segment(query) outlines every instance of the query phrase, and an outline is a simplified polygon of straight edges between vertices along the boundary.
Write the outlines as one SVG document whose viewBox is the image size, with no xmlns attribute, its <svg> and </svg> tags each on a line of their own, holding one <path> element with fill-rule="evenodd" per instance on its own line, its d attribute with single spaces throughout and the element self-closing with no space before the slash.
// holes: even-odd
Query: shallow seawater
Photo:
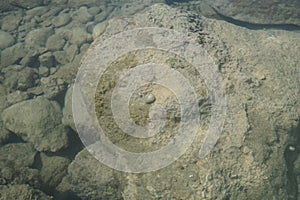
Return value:
<svg viewBox="0 0 300 200">
<path fill-rule="evenodd" d="M 241 1 L 237 0 L 76 0 L 7 0 L 0 3 L 0 200 L 19 199 L 126 199 L 233 199 L 299 199 L 300 185 L 300 61 L 300 1 L 260 0 Z"/>
</svg>

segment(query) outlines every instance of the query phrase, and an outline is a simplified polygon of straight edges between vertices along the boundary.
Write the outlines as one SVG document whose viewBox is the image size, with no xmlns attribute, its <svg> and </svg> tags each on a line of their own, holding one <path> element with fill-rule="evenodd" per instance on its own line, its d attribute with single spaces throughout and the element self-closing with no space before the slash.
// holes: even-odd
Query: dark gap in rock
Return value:
<svg viewBox="0 0 300 200">
<path fill-rule="evenodd" d="M 5 144 L 12 143 L 26 143 L 22 138 L 15 134 L 16 133 L 11 132 L 11 133 L 8 139 Z"/>
</svg>

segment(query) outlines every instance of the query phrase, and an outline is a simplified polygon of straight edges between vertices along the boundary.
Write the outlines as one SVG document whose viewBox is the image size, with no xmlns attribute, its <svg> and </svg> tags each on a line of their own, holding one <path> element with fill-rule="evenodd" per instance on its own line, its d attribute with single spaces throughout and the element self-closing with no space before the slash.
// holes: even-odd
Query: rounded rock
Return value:
<svg viewBox="0 0 300 200">
<path fill-rule="evenodd" d="M 148 105 L 149 104 L 153 103 L 156 99 L 154 95 L 151 93 L 150 93 L 146 96 L 145 101 Z"/>
</svg>

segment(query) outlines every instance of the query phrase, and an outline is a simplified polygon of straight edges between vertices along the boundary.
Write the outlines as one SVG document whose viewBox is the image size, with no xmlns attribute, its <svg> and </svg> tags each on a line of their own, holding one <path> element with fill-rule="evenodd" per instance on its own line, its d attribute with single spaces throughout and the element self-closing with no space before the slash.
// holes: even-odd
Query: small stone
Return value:
<svg viewBox="0 0 300 200">
<path fill-rule="evenodd" d="M 65 52 L 68 60 L 69 61 L 71 62 L 79 52 L 77 45 L 66 45 L 64 49 Z"/>
<path fill-rule="evenodd" d="M 105 32 L 107 25 L 108 27 L 108 22 L 106 21 L 101 23 L 100 23 L 95 26 L 92 33 L 93 37 L 94 40 Z"/>
<path fill-rule="evenodd" d="M 51 67 L 50 70 L 50 75 L 52 75 L 56 73 L 58 69 L 58 67 Z"/>
<path fill-rule="evenodd" d="M 67 55 L 65 51 L 57 51 L 53 53 L 54 56 L 56 61 L 59 63 L 64 65 L 65 64 L 69 63 L 69 61 L 67 57 Z"/>
<path fill-rule="evenodd" d="M 293 152 L 294 151 L 297 149 L 293 146 L 289 146 L 288 149 Z"/>
<path fill-rule="evenodd" d="M 1 51 L 1 64 L 0 68 L 3 67 L 5 67 L 14 64 L 18 63 L 18 61 L 26 55 L 26 50 L 25 52 L 24 44 L 20 43 L 18 43 Z"/>
<path fill-rule="evenodd" d="M 33 50 L 33 51 L 26 52 L 28 53 L 21 59 L 20 64 L 23 66 L 27 66 L 32 68 L 36 68 L 40 65 L 39 64 L 38 58 L 40 54 L 38 51 Z"/>
<path fill-rule="evenodd" d="M 67 173 L 67 168 L 69 164 L 69 160 L 67 158 L 56 156 L 47 156 L 46 154 L 42 153 L 40 155 L 41 159 L 42 167 L 40 171 L 40 176 L 43 183 L 45 185 L 48 187 L 55 188 L 62 179 Z"/>
<path fill-rule="evenodd" d="M 36 77 L 35 75 L 35 71 L 32 69 L 28 67 L 26 67 L 24 68 L 19 71 L 15 68 L 19 66 L 13 66 L 8 69 L 12 69 L 4 74 L 6 78 L 4 84 L 8 89 L 12 91 L 17 90 L 21 90 L 23 91 L 28 89 L 29 88 L 34 86 Z"/>
<path fill-rule="evenodd" d="M 29 16 L 33 17 L 40 16 L 48 12 L 49 10 L 49 8 L 45 6 L 38 6 L 40 7 L 36 7 L 26 11 L 26 12 L 25 16 Z"/>
<path fill-rule="evenodd" d="M 48 76 L 50 71 L 48 67 L 41 66 L 40 68 L 39 66 L 39 75 L 43 77 L 44 77 Z"/>
<path fill-rule="evenodd" d="M 75 131 L 77 131 L 75 125 L 73 117 L 72 108 L 72 98 L 73 86 L 71 85 L 68 89 L 65 96 L 65 100 L 64 105 L 65 105 L 63 109 L 63 116 L 62 121 L 65 126 L 69 126 L 70 127 Z"/>
<path fill-rule="evenodd" d="M 66 42 L 64 38 L 59 34 L 55 34 L 51 36 L 47 39 L 46 46 L 47 50 L 53 51 L 57 51 L 62 50 Z"/>
<path fill-rule="evenodd" d="M 249 147 L 245 146 L 244 146 L 242 150 L 244 152 L 242 153 L 248 154 L 250 151 Z"/>
<path fill-rule="evenodd" d="M 151 104 L 152 103 L 156 100 L 155 96 L 151 93 L 147 95 L 145 99 L 145 101 L 147 104 Z"/>
<path fill-rule="evenodd" d="M 37 48 L 40 47 L 44 47 L 46 44 L 47 39 L 51 36 L 54 32 L 53 28 L 42 28 L 33 30 L 31 32 L 30 31 L 26 37 L 25 42 L 26 46 Z"/>
<path fill-rule="evenodd" d="M 76 44 L 74 45 L 80 46 L 87 41 L 87 37 L 88 33 L 82 28 L 77 27 L 72 30 L 72 36 L 70 40 L 71 45 L 72 44 Z"/>
<path fill-rule="evenodd" d="M 75 7 L 77 8 L 81 6 L 84 6 L 89 5 L 87 6 L 97 5 L 99 1 L 100 0 L 87 0 L 81 1 L 83 0 L 69 0 L 68 3 L 69 6 Z M 101 0 L 100 2 L 102 2 Z"/>
<path fill-rule="evenodd" d="M 56 28 L 61 27 L 67 24 L 71 21 L 71 17 L 69 13 L 62 13 L 52 19 L 51 23 L 52 21 L 52 23 Z"/>
<path fill-rule="evenodd" d="M 0 50 L 4 49 L 14 44 L 15 40 L 12 35 L 7 32 L 0 30 Z"/>
<path fill-rule="evenodd" d="M 49 99 L 53 99 L 55 98 L 66 91 L 66 84 L 62 79 L 51 76 L 49 77 L 41 78 L 41 86 L 42 86 L 45 97 Z"/>
<path fill-rule="evenodd" d="M 41 66 L 50 67 L 54 67 L 55 61 L 55 59 L 52 53 L 51 52 L 47 52 L 39 56 L 40 67 Z"/>
<path fill-rule="evenodd" d="M 87 7 L 80 7 L 78 10 L 73 13 L 72 18 L 75 21 L 77 21 L 83 24 L 86 24 L 87 22 L 92 20 L 93 18 L 93 17 L 88 11 Z"/>
<path fill-rule="evenodd" d="M 12 31 L 16 29 L 19 25 L 22 19 L 22 14 L 20 13 L 13 13 L 15 14 L 8 15 L 4 17 L 3 16 L 1 29 L 5 31 Z"/>
<path fill-rule="evenodd" d="M 101 8 L 97 6 L 93 7 L 92 7 L 88 9 L 88 12 L 92 15 L 94 16 L 98 14 L 101 10 Z"/>
<path fill-rule="evenodd" d="M 102 12 L 101 12 L 97 15 L 95 16 L 94 21 L 97 22 L 102 22 L 107 18 L 109 14 L 112 10 L 114 8 L 109 7 L 111 8 L 108 7 L 108 8 L 103 9 Z"/>
<path fill-rule="evenodd" d="M 15 104 L 22 101 L 29 99 L 29 95 L 25 92 L 18 90 L 15 91 L 15 92 L 8 94 L 6 98 L 7 98 L 7 102 L 10 104 Z"/>
<path fill-rule="evenodd" d="M 51 3 L 55 5 L 63 5 L 67 3 L 69 1 L 67 0 L 52 0 Z"/>
</svg>

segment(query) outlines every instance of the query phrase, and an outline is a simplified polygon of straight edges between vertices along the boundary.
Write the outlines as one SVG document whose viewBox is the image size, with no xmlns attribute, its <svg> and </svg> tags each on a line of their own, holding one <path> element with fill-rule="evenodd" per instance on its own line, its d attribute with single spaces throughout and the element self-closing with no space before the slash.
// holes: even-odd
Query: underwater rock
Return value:
<svg viewBox="0 0 300 200">
<path fill-rule="evenodd" d="M 22 101 L 26 100 L 30 98 L 30 95 L 26 92 L 18 90 L 17 91 L 10 93 L 6 96 L 7 100 L 7 101 L 10 105 L 15 104 Z"/>
<path fill-rule="evenodd" d="M 34 70 L 28 67 L 22 68 L 19 70 L 18 68 L 22 66 L 16 65 L 12 65 L 14 66 L 10 66 L 5 69 L 5 74 L 6 80 L 5 78 L 4 84 L 10 92 L 12 91 L 19 90 L 24 91 L 34 86 L 36 77 L 36 74 Z"/>
<path fill-rule="evenodd" d="M 33 49 L 38 49 L 41 47 L 45 47 L 47 39 L 51 36 L 54 32 L 53 28 L 49 27 L 50 28 L 43 28 L 35 29 L 29 32 L 26 37 L 25 41 L 25 45 L 28 47 L 35 48 Z"/>
<path fill-rule="evenodd" d="M 39 59 L 40 66 L 44 66 L 50 68 L 50 67 L 54 67 L 55 65 L 55 59 L 52 53 L 51 52 L 47 52 L 45 53 L 41 55 L 40 55 L 38 59 Z"/>
<path fill-rule="evenodd" d="M 57 78 L 52 76 L 54 75 L 47 77 L 45 77 L 41 78 L 41 86 L 42 86 L 45 97 L 49 99 L 54 99 L 65 92 L 67 88 L 66 84 L 63 79 Z"/>
<path fill-rule="evenodd" d="M 77 45 L 79 47 L 84 43 L 86 42 L 88 37 L 88 33 L 82 28 L 77 27 L 72 30 L 72 36 L 70 40 L 70 43 L 73 44 Z"/>
<path fill-rule="evenodd" d="M 3 1 L 0 1 L 0 10 L 1 12 L 6 11 L 16 10 L 21 8 L 22 9 L 30 9 L 35 7 L 44 5 L 50 1 L 46 0 L 33 0 L 29 1 L 25 0 L 7 0 Z"/>
<path fill-rule="evenodd" d="M 67 43 L 64 48 L 64 53 L 65 51 L 68 62 L 72 62 L 77 54 L 79 53 L 78 45 L 74 44 Z"/>
<path fill-rule="evenodd" d="M 16 143 L 14 144 L 7 144 L 0 148 L 0 150 L 1 160 L 5 160 L 5 162 L 14 162 L 14 165 L 17 167 L 29 167 L 33 165 L 34 161 L 37 151 L 33 148 L 32 144 L 28 143 Z"/>
<path fill-rule="evenodd" d="M 122 199 L 121 192 L 118 181 L 115 177 L 116 172 L 112 169 L 104 165 L 97 160 L 85 149 L 79 152 L 75 158 L 71 163 L 68 168 L 68 175 L 63 178 L 62 182 L 58 185 L 57 190 L 62 193 L 68 191 L 83 199 Z"/>
<path fill-rule="evenodd" d="M 20 23 L 22 19 L 22 12 L 21 12 L 16 11 L 12 13 L 3 17 L 2 19 L 2 23 L 1 28 L 3 31 L 12 31 L 17 29 L 20 24 Z"/>
<path fill-rule="evenodd" d="M 54 188 L 60 183 L 62 179 L 67 173 L 67 168 L 70 162 L 69 159 L 63 157 L 57 156 L 47 156 L 46 154 L 42 153 L 40 154 L 41 160 L 41 164 L 42 166 L 40 172 L 40 178 L 43 184 L 46 188 Z"/>
<path fill-rule="evenodd" d="M 102 34 L 105 30 L 108 24 L 107 21 L 103 21 L 105 22 L 102 22 L 96 25 L 95 26 L 93 29 L 92 35 L 94 40 Z"/>
<path fill-rule="evenodd" d="M 93 16 L 88 12 L 88 8 L 84 6 L 82 7 L 81 7 L 77 10 L 72 13 L 72 20 L 77 21 L 77 23 L 85 24 L 93 19 Z"/>
<path fill-rule="evenodd" d="M 0 30 L 0 50 L 4 49 L 14 44 L 15 40 L 11 34 L 7 32 Z"/>
<path fill-rule="evenodd" d="M 24 57 L 26 54 L 26 52 L 25 47 L 23 43 L 18 43 L 1 51 L 1 61 L 0 70 L 1 68 L 1 67 L 5 67 L 13 64 L 17 64 L 20 59 Z"/>
<path fill-rule="evenodd" d="M 66 42 L 65 39 L 64 39 L 62 34 L 54 34 L 50 36 L 47 40 L 46 44 L 46 48 L 51 51 L 57 51 L 62 50 Z"/>
<path fill-rule="evenodd" d="M 75 125 L 72 112 L 72 96 L 73 86 L 70 86 L 67 91 L 65 97 L 63 112 L 63 117 L 62 121 L 65 126 L 68 126 L 72 128 L 75 132 L 77 131 Z"/>
<path fill-rule="evenodd" d="M 30 186 L 26 184 L 22 184 L 24 185 L 6 185 L 0 186 L 0 199 L 14 199 L 25 200 L 34 199 L 45 200 L 49 200 L 53 199 L 52 197 L 48 196 L 44 193 L 41 191 Z"/>
<path fill-rule="evenodd" d="M 60 13 L 58 16 L 54 17 L 51 21 L 53 25 L 57 28 L 64 26 L 70 22 L 71 20 L 71 15 L 68 13 Z"/>
<path fill-rule="evenodd" d="M 81 6 L 93 6 L 101 4 L 104 5 L 102 4 L 106 4 L 107 1 L 105 0 L 84 0 L 86 1 L 78 0 L 68 0 L 68 5 L 69 5 L 73 7 L 77 7 L 77 8 Z"/>
<path fill-rule="evenodd" d="M 213 199 L 217 198 L 250 199 L 272 198 L 287 199 L 290 194 L 287 175 L 286 161 L 284 157 L 285 147 L 289 141 L 290 133 L 299 123 L 299 69 L 298 64 L 300 39 L 298 33 L 280 30 L 267 30 L 254 31 L 234 25 L 224 21 L 202 18 L 181 12 L 160 3 L 130 17 L 111 19 L 104 33 L 91 45 L 90 53 L 103 40 L 123 31 L 146 27 L 172 28 L 172 30 L 186 33 L 200 43 L 214 59 L 224 80 L 226 96 L 227 102 L 225 123 L 217 144 L 205 158 L 199 158 L 198 154 L 204 137 L 200 135 L 192 142 L 194 143 L 186 153 L 175 162 L 167 167 L 150 173 L 129 176 L 132 182 L 125 184 L 124 195 L 134 196 L 130 199 L 153 198 L 163 198 L 186 199 L 190 198 Z M 192 74 L 186 73 L 185 77 L 192 80 Z M 198 134 L 206 133 L 207 128 L 203 127 L 203 132 Z M 140 59 L 148 60 L 146 54 Z M 212 76 L 206 73 L 199 76 Z M 173 64 L 180 65 L 184 69 L 181 62 Z M 157 63 L 164 62 L 157 58 Z M 244 188 L 243 193 L 238 188 Z M 167 55 L 162 54 L 161 58 Z"/>
<path fill-rule="evenodd" d="M 52 101 L 47 100 L 45 97 L 38 97 L 35 99 L 25 101 L 15 104 L 8 108 L 3 111 L 2 116 L 3 121 L 6 128 L 16 134 L 20 136 L 25 141 L 31 142 L 38 151 L 48 151 L 55 152 L 67 147 L 68 143 L 68 129 L 67 129 L 61 125 L 62 113 L 60 108 L 58 104 Z"/>
</svg>

